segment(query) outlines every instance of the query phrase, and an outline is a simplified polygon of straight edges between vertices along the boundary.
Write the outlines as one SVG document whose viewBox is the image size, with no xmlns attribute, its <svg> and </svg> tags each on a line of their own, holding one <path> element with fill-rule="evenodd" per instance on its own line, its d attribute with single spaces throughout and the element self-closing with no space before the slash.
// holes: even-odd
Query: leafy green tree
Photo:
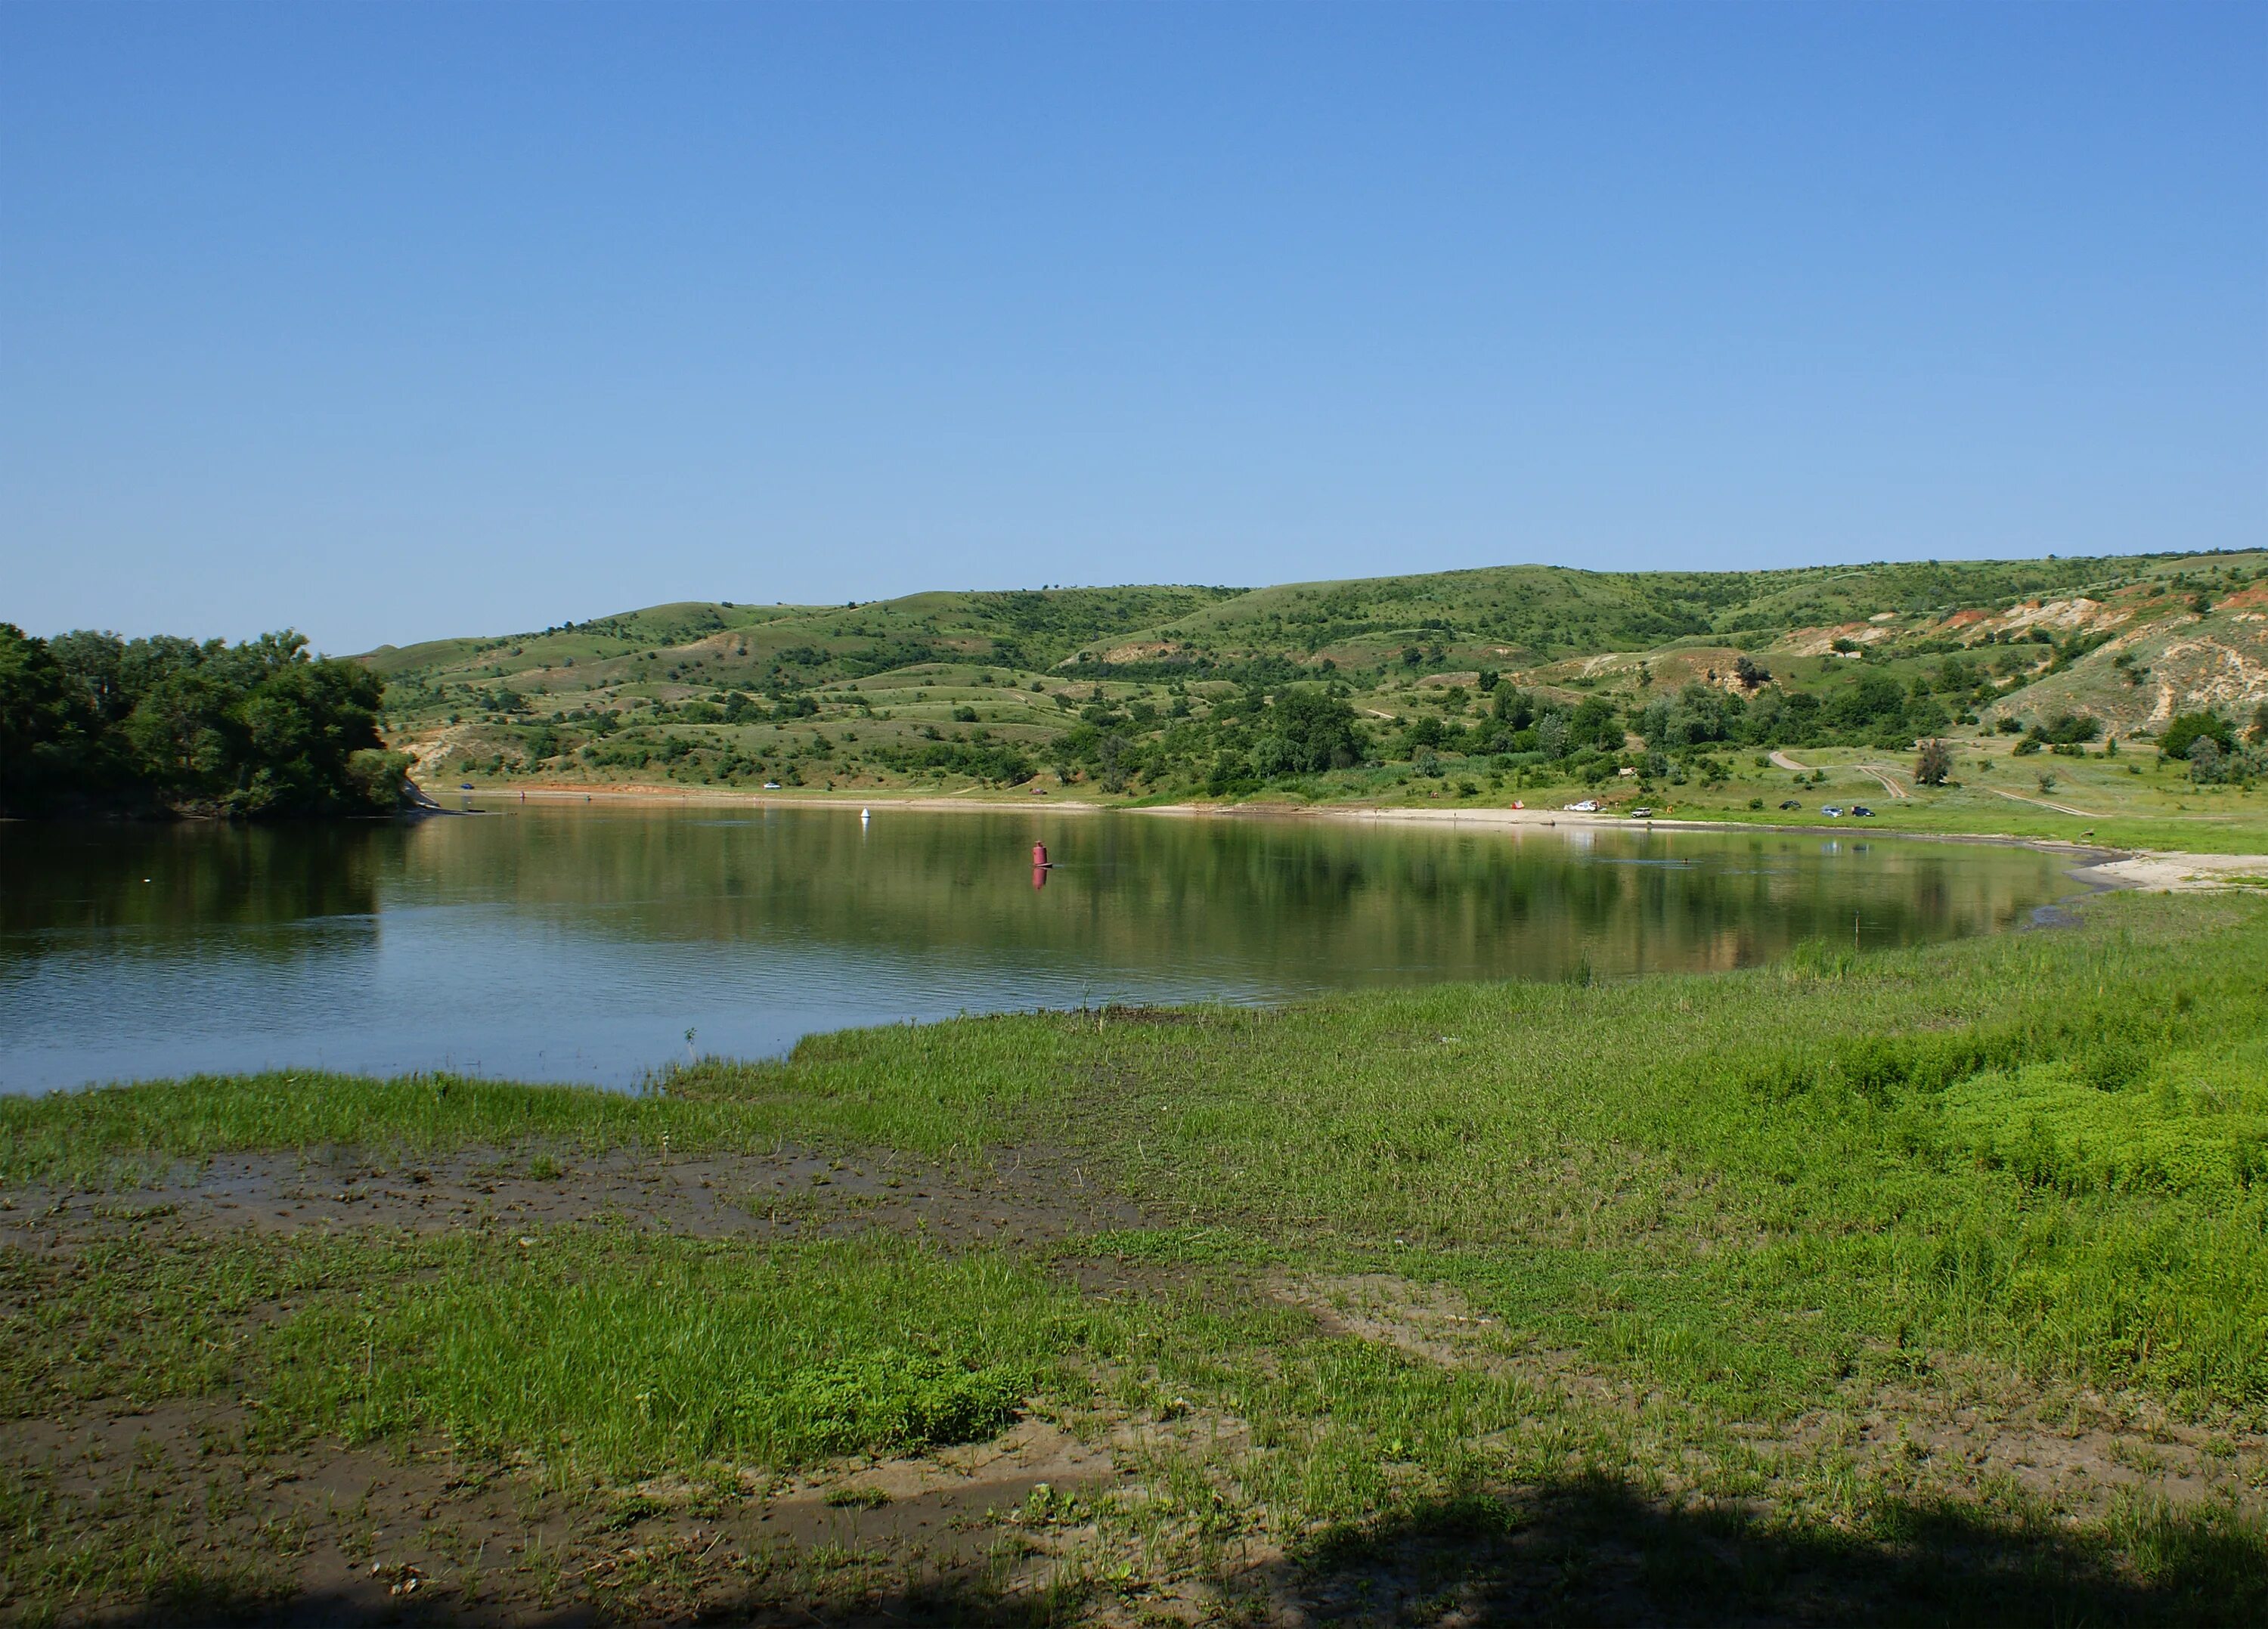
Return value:
<svg viewBox="0 0 2268 1629">
<path fill-rule="evenodd" d="M 54 792 L 70 790 L 85 771 L 89 750 L 88 711 L 71 678 L 42 640 L 26 636 L 14 624 L 0 623 L 0 810 L 18 812 L 40 807 Z"/>
<path fill-rule="evenodd" d="M 129 674 L 129 648 L 115 634 L 81 630 L 62 635 L 46 642 L 56 663 L 73 681 L 90 711 L 105 726 L 116 723 L 132 708 L 134 694 L 147 686 L 148 674 Z"/>
<path fill-rule="evenodd" d="M 1102 739 L 1097 748 L 1097 761 L 1101 771 L 1103 790 L 1113 794 L 1123 792 L 1129 783 L 1130 772 L 1129 758 L 1130 744 L 1125 737 L 1114 732 Z"/>
<path fill-rule="evenodd" d="M 1700 743 L 1720 741 L 1734 738 L 1746 716 L 1748 705 L 1738 697 L 1710 685 L 1692 682 L 1683 688 L 1675 697 L 1657 697 L 1638 712 L 1634 725 L 1651 748 L 1673 750 Z"/>
<path fill-rule="evenodd" d="M 2199 738 L 2211 738 L 2224 754 L 2235 743 L 2230 725 L 2216 712 L 2207 711 L 2178 715 L 2170 721 L 2159 739 L 2161 761 L 2189 758 L 2191 746 Z"/>
<path fill-rule="evenodd" d="M 1933 696 L 1923 694 L 1909 698 L 1901 736 L 1911 733 L 1930 733 L 1945 729 L 1951 721 L 1950 716 L 1942 704 Z"/>
<path fill-rule="evenodd" d="M 1618 751 L 1623 745 L 1624 733 L 1616 708 L 1603 698 L 1591 696 L 1580 704 L 1568 722 L 1568 738 L 1574 748 L 1593 747 L 1609 751 Z"/>
<path fill-rule="evenodd" d="M 192 668 L 167 674 L 140 696 L 122 727 L 139 770 L 155 784 L 179 791 L 213 792 L 223 783 L 232 746 L 225 727 L 229 693 L 213 676 Z"/>
<path fill-rule="evenodd" d="M 1825 705 L 1825 721 L 1832 727 L 1847 733 L 1870 739 L 1904 733 L 1908 695 L 1897 681 L 1886 674 L 1870 672 Z"/>
<path fill-rule="evenodd" d="M 1531 692 L 1513 687 L 1500 686 L 1493 691 L 1492 710 L 1495 719 L 1513 732 L 1528 728 L 1535 722 L 1537 712 L 1535 697 Z"/>
<path fill-rule="evenodd" d="M 1917 782 L 1924 785 L 1942 786 L 1950 777 L 1954 761 L 1951 748 L 1940 739 L 1933 738 L 1921 742 L 1914 770 Z"/>
<path fill-rule="evenodd" d="M 1367 745 L 1356 715 L 1344 699 L 1317 686 L 1295 686 L 1277 694 L 1267 714 L 1265 738 L 1278 744 L 1275 755 L 1285 767 L 1278 772 L 1312 773 L 1351 767 L 1362 762 Z"/>
<path fill-rule="evenodd" d="M 2064 713 L 2056 716 L 2041 727 L 2042 737 L 2051 745 L 2075 745 L 2096 740 L 2102 733 L 2101 723 L 2091 715 Z"/>
</svg>

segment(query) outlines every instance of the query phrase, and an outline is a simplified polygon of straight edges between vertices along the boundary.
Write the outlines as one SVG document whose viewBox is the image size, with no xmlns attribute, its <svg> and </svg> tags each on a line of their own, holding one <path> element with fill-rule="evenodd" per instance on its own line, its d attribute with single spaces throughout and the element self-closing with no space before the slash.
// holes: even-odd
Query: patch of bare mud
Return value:
<svg viewBox="0 0 2268 1629">
<path fill-rule="evenodd" d="M 203 1235 L 246 1228 L 272 1235 L 387 1227 L 426 1234 L 461 1228 L 504 1233 L 593 1222 L 701 1237 L 811 1238 L 876 1228 L 918 1235 L 948 1245 L 1036 1244 L 1070 1235 L 1144 1225 L 1143 1213 L 1086 1179 L 1077 1167 L 1025 1154 L 1008 1169 L 934 1164 L 896 1155 L 847 1158 L 786 1147 L 773 1154 L 670 1158 L 641 1152 L 580 1156 L 475 1150 L 411 1163 L 375 1163 L 350 1150 L 323 1157 L 260 1153 L 219 1156 L 157 1185 L 124 1194 L 38 1187 L 12 1190 L 0 1210 L 0 1245 L 34 1250 L 69 1249 L 134 1225 L 162 1219 Z"/>
<path fill-rule="evenodd" d="M 470 1465 L 445 1456 L 390 1456 L 317 1443 L 273 1450 L 249 1445 L 241 1406 L 207 1402 L 72 1422 L 0 1421 L 0 1463 L 12 1487 L 38 1504 L 44 1524 L 14 1538 L 45 1544 L 65 1566 L 75 1549 L 156 1552 L 166 1587 L 143 1598 L 77 1601 L 63 1622 L 469 1623 L 902 1621 L 917 1602 L 1012 1619 L 1021 1601 L 1057 1586 L 1067 1566 L 1084 1576 L 1102 1547 L 1095 1515 L 1124 1478 L 1110 1453 L 1042 1420 L 1025 1420 L 994 1441 L 912 1459 L 852 1463 L 790 1478 L 751 1470 L 704 1483 L 571 1485 L 502 1464 Z"/>
<path fill-rule="evenodd" d="M 1440 1285 L 1422 1285 L 1388 1272 L 1351 1275 L 1272 1275 L 1267 1282 L 1270 1294 L 1312 1312 L 1325 1332 L 1373 1341 L 1444 1367 L 1463 1368 L 1520 1380 L 1549 1395 L 1624 1416 L 1635 1414 L 1646 1400 L 1639 1389 L 1601 1371 L 1580 1353 L 1551 1346 L 1473 1308 L 1457 1292 Z"/>
<path fill-rule="evenodd" d="M 2070 1387 L 2041 1388 L 2013 1375 L 1979 1373 L 1927 1386 L 1875 1387 L 1851 1392 L 1838 1406 L 1805 1415 L 1789 1428 L 1756 1433 L 1756 1442 L 1772 1452 L 1845 1456 L 1860 1466 L 1896 1466 L 1898 1477 L 1918 1486 L 1974 1487 L 2006 1482 L 2062 1515 L 2099 1516 L 2122 1497 L 2142 1494 L 2178 1507 L 2217 1503 L 2257 1511 L 2268 1506 L 2268 1435 L 2226 1425 L 2207 1426 L 2176 1419 L 2154 1404 Z"/>
</svg>

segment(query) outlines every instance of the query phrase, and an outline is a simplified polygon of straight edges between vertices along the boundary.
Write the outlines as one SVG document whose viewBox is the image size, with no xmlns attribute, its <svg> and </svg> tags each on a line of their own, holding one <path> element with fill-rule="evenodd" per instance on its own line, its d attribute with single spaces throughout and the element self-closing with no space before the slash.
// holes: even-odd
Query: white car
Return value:
<svg viewBox="0 0 2268 1629">
<path fill-rule="evenodd" d="M 1602 806 L 1595 800 L 1586 800 L 1563 806 L 1563 812 L 1594 813 L 1600 811 Z"/>
</svg>

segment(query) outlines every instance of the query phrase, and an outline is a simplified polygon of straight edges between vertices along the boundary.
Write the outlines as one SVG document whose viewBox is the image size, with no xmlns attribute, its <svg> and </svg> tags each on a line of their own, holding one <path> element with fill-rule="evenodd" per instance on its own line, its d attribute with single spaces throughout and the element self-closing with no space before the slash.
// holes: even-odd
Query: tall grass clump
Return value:
<svg viewBox="0 0 2268 1629">
<path fill-rule="evenodd" d="M 904 1450 L 988 1436 L 1007 1424 L 1035 1389 L 1065 1382 L 1078 1354 L 1113 1348 L 1115 1320 L 1007 1257 L 985 1252 L 948 1256 L 917 1243 L 868 1235 L 842 1242 L 764 1246 L 563 1228 L 519 1242 L 464 1237 L 403 1247 L 418 1254 L 362 1294 L 328 1299 L 284 1324 L 269 1353 L 273 1405 L 284 1414 L 359 1441 L 435 1432 L 472 1452 L 526 1451 L 563 1468 L 624 1478 L 687 1470 L 715 1460 L 787 1468 L 846 1453 Z"/>
</svg>

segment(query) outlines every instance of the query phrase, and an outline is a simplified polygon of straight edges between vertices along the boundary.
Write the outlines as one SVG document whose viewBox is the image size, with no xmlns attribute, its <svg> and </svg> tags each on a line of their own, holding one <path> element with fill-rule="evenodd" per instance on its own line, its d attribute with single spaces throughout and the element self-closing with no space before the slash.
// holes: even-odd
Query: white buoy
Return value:
<svg viewBox="0 0 2268 1629">
<path fill-rule="evenodd" d="M 861 814 L 862 824 L 867 823 L 871 819 L 871 810 L 862 807 Z"/>
</svg>

